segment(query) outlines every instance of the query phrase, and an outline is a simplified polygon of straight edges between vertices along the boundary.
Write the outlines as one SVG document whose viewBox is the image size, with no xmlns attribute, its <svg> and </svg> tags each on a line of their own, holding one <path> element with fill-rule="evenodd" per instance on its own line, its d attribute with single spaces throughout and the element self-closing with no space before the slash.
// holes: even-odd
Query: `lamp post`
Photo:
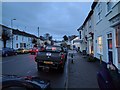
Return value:
<svg viewBox="0 0 120 90">
<path fill-rule="evenodd" d="M 12 49 L 13 47 L 13 21 L 17 19 L 11 19 L 11 24 L 12 36 Z"/>
</svg>

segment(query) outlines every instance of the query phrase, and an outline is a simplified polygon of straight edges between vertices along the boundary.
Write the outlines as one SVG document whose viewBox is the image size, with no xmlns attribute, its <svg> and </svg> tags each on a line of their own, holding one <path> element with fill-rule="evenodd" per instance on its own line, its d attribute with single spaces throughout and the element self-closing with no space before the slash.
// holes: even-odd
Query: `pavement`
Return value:
<svg viewBox="0 0 120 90">
<path fill-rule="evenodd" d="M 98 88 L 97 77 L 96 79 L 97 75 L 96 77 L 97 72 L 99 69 L 99 63 L 98 61 L 94 62 L 87 62 L 87 57 L 83 56 L 82 54 L 78 53 L 75 51 L 69 51 L 69 53 L 73 53 L 74 53 L 74 58 L 73 56 L 74 63 L 71 62 L 72 58 L 71 60 L 70 54 L 69 54 L 68 61 L 68 82 L 67 80 L 68 84 L 66 85 L 68 85 L 67 88 Z"/>
</svg>

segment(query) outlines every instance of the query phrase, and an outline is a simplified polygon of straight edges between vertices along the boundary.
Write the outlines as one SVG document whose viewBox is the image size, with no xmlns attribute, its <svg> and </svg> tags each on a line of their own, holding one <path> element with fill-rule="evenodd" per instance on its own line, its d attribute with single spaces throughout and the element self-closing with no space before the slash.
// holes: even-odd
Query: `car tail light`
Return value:
<svg viewBox="0 0 120 90">
<path fill-rule="evenodd" d="M 63 53 L 61 56 L 61 59 L 64 59 L 65 57 L 65 55 Z"/>
<path fill-rule="evenodd" d="M 38 49 L 35 50 L 38 52 Z"/>
<path fill-rule="evenodd" d="M 59 64 L 62 64 L 63 63 L 62 59 Z"/>
</svg>

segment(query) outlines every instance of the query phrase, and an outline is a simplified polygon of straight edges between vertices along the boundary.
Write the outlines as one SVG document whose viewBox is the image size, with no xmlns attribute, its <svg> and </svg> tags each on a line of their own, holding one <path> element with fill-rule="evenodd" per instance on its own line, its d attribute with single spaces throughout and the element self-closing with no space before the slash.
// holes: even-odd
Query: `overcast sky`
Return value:
<svg viewBox="0 0 120 90">
<path fill-rule="evenodd" d="M 13 27 L 21 30 L 21 31 L 25 30 L 24 31 L 35 35 L 38 36 L 38 32 L 37 28 L 39 27 L 40 32 L 39 35 L 43 35 L 46 33 L 51 33 L 49 34 L 53 36 L 53 39 L 60 40 L 61 40 L 64 35 L 68 35 L 66 36 L 73 35 L 78 35 L 77 29 L 81 26 L 88 14 L 91 8 L 91 6 L 92 2 L 55 2 L 15 2 L 3 2 L 2 5 L 2 24 L 3 24 L 10 27 L 11 25 L 11 19 L 15 19 L 17 20 L 13 21 Z"/>
</svg>

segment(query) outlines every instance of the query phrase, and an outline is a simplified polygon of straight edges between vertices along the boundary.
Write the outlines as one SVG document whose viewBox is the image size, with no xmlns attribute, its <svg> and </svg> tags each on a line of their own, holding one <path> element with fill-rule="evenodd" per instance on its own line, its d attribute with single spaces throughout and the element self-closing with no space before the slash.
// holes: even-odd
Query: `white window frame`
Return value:
<svg viewBox="0 0 120 90">
<path fill-rule="evenodd" d="M 102 19 L 102 9 L 101 2 L 99 2 L 96 9 L 97 9 L 96 14 L 96 20 L 97 18 L 96 24 L 98 24 Z"/>
<path fill-rule="evenodd" d="M 102 36 L 98 36 L 97 39 L 97 53 L 99 54 L 103 54 L 103 40 Z M 101 37 L 101 42 L 100 40 Z"/>
</svg>

